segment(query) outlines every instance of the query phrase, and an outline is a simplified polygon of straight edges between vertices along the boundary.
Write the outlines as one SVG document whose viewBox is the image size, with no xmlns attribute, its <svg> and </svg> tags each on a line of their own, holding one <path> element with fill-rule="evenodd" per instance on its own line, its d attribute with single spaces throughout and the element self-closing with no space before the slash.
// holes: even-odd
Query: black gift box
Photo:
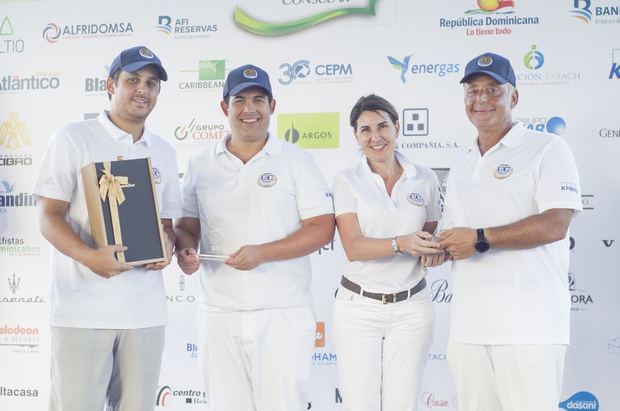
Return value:
<svg viewBox="0 0 620 411">
<path fill-rule="evenodd" d="M 82 178 L 85 192 L 92 238 L 97 248 L 120 243 L 129 248 L 123 253 L 117 253 L 117 259 L 132 265 L 142 265 L 166 260 L 164 235 L 160 221 L 157 198 L 152 173 L 150 158 L 91 163 L 81 169 Z M 121 203 L 116 205 L 118 217 L 118 221 L 114 223 L 114 202 Z M 115 224 L 122 240 L 117 242 L 114 228 Z M 119 195 L 114 195 L 115 190 L 120 187 L 123 192 Z M 124 195 L 124 201 L 115 200 Z M 101 191 L 106 195 L 102 200 Z M 110 198 L 111 191 L 115 199 Z M 104 171 L 109 166 L 108 173 Z"/>
</svg>

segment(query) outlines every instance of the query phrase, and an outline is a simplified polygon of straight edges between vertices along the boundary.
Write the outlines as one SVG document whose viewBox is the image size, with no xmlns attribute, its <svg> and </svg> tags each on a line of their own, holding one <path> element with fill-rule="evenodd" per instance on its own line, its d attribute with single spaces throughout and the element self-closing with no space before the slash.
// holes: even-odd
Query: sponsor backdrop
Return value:
<svg viewBox="0 0 620 411">
<path fill-rule="evenodd" d="M 148 46 L 160 56 L 169 74 L 148 126 L 176 146 L 181 175 L 190 156 L 226 135 L 229 127 L 219 107 L 223 83 L 229 69 L 251 61 L 270 72 L 277 103 L 271 133 L 311 151 L 328 182 L 336 171 L 357 162 L 360 154 L 347 121 L 349 110 L 359 96 L 374 92 L 391 99 L 401 114 L 400 150 L 414 161 L 432 167 L 443 182 L 458 149 L 471 143 L 475 132 L 464 114 L 460 79 L 468 59 L 489 49 L 509 57 L 514 64 L 521 99 L 514 116 L 532 128 L 561 135 L 573 149 L 580 169 L 584 213 L 573 223 L 569 280 L 572 297 L 572 343 L 568 351 L 560 410 L 620 410 L 620 324 L 613 316 L 620 311 L 620 281 L 615 256 L 620 246 L 619 197 L 620 119 L 617 114 L 620 91 L 620 4 L 619 0 L 573 0 L 541 1 L 456 0 L 448 2 L 418 2 L 402 0 L 236 0 L 201 2 L 196 0 L 132 2 L 112 0 L 97 5 L 74 1 L 4 1 L 0 11 L 0 355 L 0 410 L 45 410 L 49 391 L 49 312 L 50 250 L 37 228 L 36 198 L 30 193 L 52 130 L 64 124 L 92 117 L 108 105 L 105 89 L 106 67 L 121 49 L 139 44 Z M 169 319 L 160 386 L 153 406 L 173 410 L 198 410 L 207 403 L 197 361 L 194 314 L 198 297 L 198 275 L 186 276 L 174 265 L 165 270 Z M 312 255 L 317 333 L 309 410 L 340 410 L 342 398 L 337 381 L 337 359 L 332 344 L 331 321 L 332 304 L 345 257 L 338 238 Z M 438 315 L 419 404 L 421 410 L 457 410 L 459 405 L 447 366 L 446 347 L 452 284 L 448 265 L 428 271 L 428 284 Z"/>
</svg>

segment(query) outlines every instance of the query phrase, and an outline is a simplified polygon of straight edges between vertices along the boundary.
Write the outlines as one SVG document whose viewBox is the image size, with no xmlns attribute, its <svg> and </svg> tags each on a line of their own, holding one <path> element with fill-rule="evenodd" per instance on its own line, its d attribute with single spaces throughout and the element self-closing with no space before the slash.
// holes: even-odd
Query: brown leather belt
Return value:
<svg viewBox="0 0 620 411">
<path fill-rule="evenodd" d="M 395 293 L 384 294 L 380 293 L 375 293 L 364 291 L 362 292 L 362 287 L 343 276 L 341 280 L 341 285 L 345 288 L 357 294 L 361 294 L 362 296 L 381 301 L 383 304 L 400 302 L 409 298 L 421 291 L 426 287 L 426 280 L 423 279 L 411 289 L 402 291 Z"/>
</svg>

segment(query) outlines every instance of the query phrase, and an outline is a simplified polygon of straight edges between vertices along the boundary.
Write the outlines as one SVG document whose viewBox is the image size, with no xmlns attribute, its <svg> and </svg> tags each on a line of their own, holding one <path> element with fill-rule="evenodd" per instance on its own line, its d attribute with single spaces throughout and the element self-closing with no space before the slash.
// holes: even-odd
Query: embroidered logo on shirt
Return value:
<svg viewBox="0 0 620 411">
<path fill-rule="evenodd" d="M 561 191 L 570 191 L 576 194 L 578 194 L 579 190 L 577 185 L 573 183 L 569 182 L 561 182 Z"/>
<path fill-rule="evenodd" d="M 258 177 L 257 182 L 260 186 L 265 187 L 271 187 L 275 185 L 277 181 L 277 176 L 271 173 L 264 173 Z"/>
<path fill-rule="evenodd" d="M 426 204 L 422 195 L 418 193 L 411 193 L 407 198 L 408 201 L 413 204 L 417 206 L 423 206 Z"/>
<path fill-rule="evenodd" d="M 500 179 L 504 179 L 510 176 L 513 172 L 513 170 L 511 166 L 507 164 L 500 164 L 495 170 L 494 174 L 495 178 Z"/>
<path fill-rule="evenodd" d="M 152 167 L 152 175 L 153 179 L 156 184 L 160 184 L 162 180 L 162 176 L 161 172 L 158 168 L 154 167 Z"/>
</svg>

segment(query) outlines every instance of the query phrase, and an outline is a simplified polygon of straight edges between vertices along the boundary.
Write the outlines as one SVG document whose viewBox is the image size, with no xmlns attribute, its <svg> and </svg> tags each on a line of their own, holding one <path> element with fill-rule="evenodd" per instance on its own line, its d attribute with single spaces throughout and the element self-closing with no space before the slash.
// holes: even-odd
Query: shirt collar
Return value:
<svg viewBox="0 0 620 411">
<path fill-rule="evenodd" d="M 509 147 L 516 147 L 521 144 L 526 131 L 527 130 L 523 123 L 519 122 L 514 122 L 510 129 L 498 143 L 498 144 Z M 473 143 L 467 150 L 468 154 L 474 150 L 478 150 L 478 137 L 475 137 Z"/>
<path fill-rule="evenodd" d="M 262 155 L 262 153 L 274 156 L 280 154 L 282 150 L 283 142 L 279 138 L 272 136 L 269 132 L 265 146 L 257 153 L 255 157 Z M 227 147 L 227 143 L 231 137 L 231 133 L 223 139 L 218 141 L 216 147 L 216 156 L 222 153 L 228 151 Z"/>
<path fill-rule="evenodd" d="M 97 119 L 100 124 L 107 132 L 111 138 L 118 141 L 127 136 L 129 137 L 133 143 L 133 136 L 129 133 L 123 130 L 118 127 L 111 121 L 109 117 L 109 113 L 107 110 L 103 110 L 99 115 Z M 144 142 L 149 147 L 152 143 L 152 136 L 150 131 L 144 126 L 143 133 L 141 137 L 136 143 Z"/>
<path fill-rule="evenodd" d="M 395 151 L 395 156 L 398 162 L 402 167 L 406 178 L 412 178 L 416 176 L 417 172 L 414 165 L 405 155 L 398 151 Z M 370 175 L 374 174 L 368 163 L 368 158 L 364 155 L 362 155 L 362 166 L 365 171 Z"/>
</svg>

